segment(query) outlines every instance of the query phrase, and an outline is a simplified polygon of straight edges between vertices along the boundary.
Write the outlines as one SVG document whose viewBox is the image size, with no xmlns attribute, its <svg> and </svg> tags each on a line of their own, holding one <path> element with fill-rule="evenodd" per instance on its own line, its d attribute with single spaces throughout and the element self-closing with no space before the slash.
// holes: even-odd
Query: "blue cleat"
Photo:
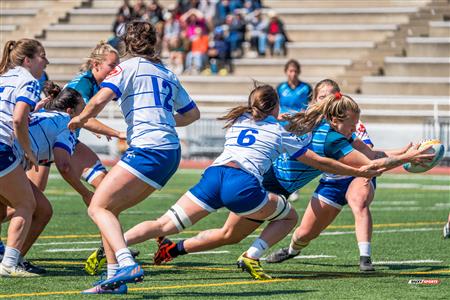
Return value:
<svg viewBox="0 0 450 300">
<path fill-rule="evenodd" d="M 114 277 L 107 279 L 100 283 L 101 289 L 109 289 L 111 290 L 116 289 L 123 285 L 127 283 L 137 283 L 143 281 L 144 277 L 144 272 L 139 264 L 135 263 L 134 265 L 128 266 L 118 269 L 116 274 Z"/>
<path fill-rule="evenodd" d="M 128 290 L 127 285 L 125 284 L 121 285 L 117 288 L 113 289 L 109 289 L 101 288 L 103 287 L 99 284 L 91 288 L 83 291 L 82 290 L 81 294 L 127 294 Z"/>
</svg>

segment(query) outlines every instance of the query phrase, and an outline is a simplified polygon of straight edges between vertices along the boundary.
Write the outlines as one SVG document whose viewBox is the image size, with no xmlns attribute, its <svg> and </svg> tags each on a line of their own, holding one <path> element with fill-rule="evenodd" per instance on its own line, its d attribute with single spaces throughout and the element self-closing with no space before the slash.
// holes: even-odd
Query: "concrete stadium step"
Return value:
<svg viewBox="0 0 450 300">
<path fill-rule="evenodd" d="M 98 9 L 94 8 L 80 8 L 78 9 L 74 9 L 69 12 L 69 16 L 70 24 L 81 24 L 104 25 L 109 25 L 112 29 L 112 25 L 115 19 L 116 14 L 119 8 L 102 8 Z"/>
<path fill-rule="evenodd" d="M 81 25 L 61 24 L 57 24 L 51 26 L 46 29 L 46 40 L 53 41 L 72 41 L 70 40 L 95 41 L 106 40 L 112 36 L 113 36 L 112 29 L 112 25 Z"/>
<path fill-rule="evenodd" d="M 393 36 L 394 31 L 398 30 L 398 25 L 394 24 L 304 24 L 288 25 L 286 27 L 287 34 L 290 40 L 296 42 L 326 42 L 369 41 L 379 42 L 388 37 Z"/>
<path fill-rule="evenodd" d="M 55 5 L 55 0 L 3 0 L 1 2 L 1 8 L 4 9 L 22 9 L 43 8 L 47 8 L 52 6 Z M 71 2 L 76 3 L 80 3 L 84 1 L 72 0 L 59 1 L 69 3 Z"/>
<path fill-rule="evenodd" d="M 407 56 L 422 56 L 441 57 L 450 56 L 450 37 L 408 37 L 407 40 Z"/>
<path fill-rule="evenodd" d="M 430 23 L 429 21 L 430 29 L 429 27 L 430 35 L 430 36 L 435 37 L 449 37 L 450 35 L 450 21 L 431 21 Z"/>
<path fill-rule="evenodd" d="M 431 76 L 450 77 L 450 57 L 385 57 L 385 66 L 384 68 L 386 76 Z"/>
<path fill-rule="evenodd" d="M 80 68 L 84 61 L 84 60 L 76 58 L 51 58 L 49 57 L 50 64 L 47 66 L 46 70 L 49 75 L 50 79 L 51 77 L 57 74 L 71 74 L 72 76 L 79 72 Z"/>
<path fill-rule="evenodd" d="M 320 7 L 329 8 L 352 7 L 405 7 L 405 0 L 365 0 L 361 1 L 353 0 L 327 1 L 329 0 L 264 0 L 263 4 L 267 7 L 276 8 L 286 8 L 309 7 L 313 7 L 315 8 Z M 414 6 L 422 6 L 430 2 L 429 0 L 409 0 L 407 5 Z"/>
<path fill-rule="evenodd" d="M 423 77 L 415 76 L 417 77 L 409 76 L 366 76 L 362 78 L 362 93 L 367 94 L 378 94 L 382 95 L 389 94 L 416 95 L 435 95 L 448 96 L 450 93 L 450 77 Z"/>
<path fill-rule="evenodd" d="M 288 60 L 284 58 L 274 59 L 255 58 L 257 59 L 234 59 L 234 75 L 241 76 L 251 76 L 256 74 L 261 75 L 268 75 L 275 76 L 284 74 L 284 65 Z M 345 67 L 350 66 L 352 62 L 350 59 L 301 59 L 302 73 L 308 76 L 322 76 L 325 74 L 330 77 L 334 77 L 344 73 L 345 71 Z"/>
<path fill-rule="evenodd" d="M 18 25 L 12 24 L 1 24 L 0 27 L 0 32 L 5 33 L 10 33 L 18 29 L 19 27 Z"/>
<path fill-rule="evenodd" d="M 352 24 L 356 23 L 367 24 L 406 24 L 409 20 L 409 14 L 417 13 L 420 9 L 417 7 L 361 7 L 357 8 L 353 7 L 323 8 L 311 8 L 299 7 L 297 8 L 283 8 L 273 9 L 277 13 L 281 20 L 286 24 L 315 24 L 319 22 L 323 24 Z M 266 9 L 263 11 L 268 12 L 272 9 Z"/>
<path fill-rule="evenodd" d="M 97 8 L 114 8 L 118 9 L 123 3 L 123 0 L 93 0 L 92 3 L 92 7 Z M 172 5 L 176 4 L 177 0 L 162 0 L 164 1 L 159 1 L 159 4 L 166 8 Z M 136 1 L 135 0 L 131 0 L 130 3 L 133 7 Z"/>
<path fill-rule="evenodd" d="M 291 42 L 287 43 L 288 52 L 288 56 L 295 59 L 310 58 L 340 58 L 353 59 L 358 58 L 368 53 L 369 50 L 375 48 L 375 43 L 370 41 L 364 41 L 362 42 Z"/>
<path fill-rule="evenodd" d="M 33 17 L 37 14 L 39 10 L 37 9 L 7 9 L 3 8 L 1 9 L 0 18 L 0 24 L 8 24 L 19 25 Z"/>
<path fill-rule="evenodd" d="M 87 57 L 90 53 L 92 49 L 96 46 L 96 42 L 90 41 L 49 41 L 43 40 L 45 41 L 41 41 L 46 51 L 47 57 L 51 60 L 55 58 L 66 58 L 69 52 L 72 58 L 79 58 L 80 60 Z"/>
</svg>

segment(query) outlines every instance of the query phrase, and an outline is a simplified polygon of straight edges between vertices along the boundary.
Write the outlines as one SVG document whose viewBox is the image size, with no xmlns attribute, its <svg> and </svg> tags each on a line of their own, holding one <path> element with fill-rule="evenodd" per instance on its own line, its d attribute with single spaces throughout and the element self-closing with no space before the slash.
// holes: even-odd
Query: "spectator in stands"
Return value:
<svg viewBox="0 0 450 300">
<path fill-rule="evenodd" d="M 179 39 L 179 38 L 181 34 L 181 27 L 180 23 L 176 18 L 173 13 L 167 11 L 164 15 L 164 21 L 165 19 L 164 28 L 164 32 L 162 46 L 163 57 L 167 57 L 169 46 L 175 39 Z"/>
<path fill-rule="evenodd" d="M 227 15 L 225 24 L 229 27 L 229 34 L 228 38 L 230 42 L 231 48 L 231 53 L 232 57 L 243 57 L 243 49 L 242 45 L 244 41 L 245 37 L 246 27 L 244 19 L 242 15 L 237 11 L 235 15 Z"/>
<path fill-rule="evenodd" d="M 146 6 L 143 0 L 137 0 L 133 8 L 133 14 L 134 14 L 133 18 L 141 19 L 143 15 L 144 15 L 146 10 Z"/>
<path fill-rule="evenodd" d="M 288 113 L 289 114 L 293 114 L 306 109 L 311 98 L 312 94 L 312 88 L 308 83 L 302 82 L 299 78 L 301 71 L 301 66 L 297 60 L 291 59 L 285 65 L 284 70 L 287 77 L 287 81 L 282 83 L 278 85 L 277 90 L 280 102 L 280 114 Z"/>
<path fill-rule="evenodd" d="M 112 45 L 117 51 L 119 48 L 120 38 L 124 33 L 126 28 L 126 24 L 127 22 L 125 16 L 121 14 L 117 14 L 119 15 L 116 15 L 116 19 L 113 25 L 112 32 L 113 30 L 113 37 L 108 40 L 108 44 Z"/>
<path fill-rule="evenodd" d="M 263 19 L 263 15 L 261 10 L 256 10 L 251 13 L 247 15 L 247 25 L 248 33 L 250 44 L 250 49 L 255 52 L 252 53 L 257 52 L 258 56 L 265 56 L 265 44 L 259 48 L 259 41 L 261 36 L 265 35 L 265 29 L 267 26 L 267 22 Z"/>
<path fill-rule="evenodd" d="M 275 55 L 279 56 L 287 54 L 286 47 L 285 43 L 289 40 L 288 39 L 284 29 L 284 24 L 278 17 L 275 11 L 270 11 L 268 14 L 269 20 L 268 24 L 265 30 L 265 34 L 262 35 L 260 39 L 260 51 L 265 54 L 265 50 L 269 45 L 270 52 L 272 56 Z"/>
<path fill-rule="evenodd" d="M 191 42 L 195 34 L 196 28 L 199 27 L 201 28 L 203 32 L 207 31 L 205 20 L 203 15 L 199 10 L 195 9 L 191 9 L 180 17 L 180 21 L 181 21 L 185 29 L 185 37 Z"/>
<path fill-rule="evenodd" d="M 194 29 L 194 34 L 191 38 L 191 45 L 190 50 L 187 54 L 186 59 L 186 71 L 191 74 L 197 74 L 201 72 L 204 68 L 206 63 L 208 47 L 208 36 L 204 30 L 199 26 Z"/>
<path fill-rule="evenodd" d="M 226 75 L 233 72 L 232 62 L 231 55 L 231 47 L 229 41 L 225 39 L 223 27 L 216 27 L 214 34 L 214 38 L 209 47 L 208 52 L 210 70 L 212 74 Z"/>
<path fill-rule="evenodd" d="M 182 38 L 181 39 L 182 31 L 181 24 L 176 18 L 174 14 L 170 12 L 166 12 L 164 16 L 165 20 L 164 32 L 162 44 L 163 49 L 162 54 L 163 57 L 169 57 L 168 67 L 176 74 L 179 75 L 183 72 L 184 68 L 184 58 L 186 50 L 184 46 L 186 44 Z"/>
<path fill-rule="evenodd" d="M 164 25 L 163 10 L 161 6 L 159 5 L 158 0 L 151 0 L 147 6 L 144 14 L 141 19 L 149 22 L 155 26 L 156 31 L 158 35 L 158 41 L 160 44 L 164 31 Z M 160 47 L 156 47 L 159 48 L 160 50 Z"/>
<path fill-rule="evenodd" d="M 219 26 L 225 23 L 226 16 L 233 13 L 233 11 L 230 5 L 230 0 L 220 0 L 216 5 L 216 9 L 215 16 L 214 21 L 215 19 L 215 26 Z"/>
<path fill-rule="evenodd" d="M 134 14 L 133 7 L 129 4 L 129 0 L 124 0 L 122 6 L 120 6 L 118 11 L 117 15 L 122 15 L 127 23 L 129 21 L 133 18 Z"/>
</svg>

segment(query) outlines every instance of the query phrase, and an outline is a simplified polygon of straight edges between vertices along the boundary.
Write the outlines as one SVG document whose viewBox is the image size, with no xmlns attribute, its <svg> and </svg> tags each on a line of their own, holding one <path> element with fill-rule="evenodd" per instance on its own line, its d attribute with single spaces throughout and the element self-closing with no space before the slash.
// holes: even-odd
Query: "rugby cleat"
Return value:
<svg viewBox="0 0 450 300">
<path fill-rule="evenodd" d="M 101 246 L 90 255 L 87 259 L 85 263 L 84 269 L 87 274 L 92 275 L 97 275 L 100 271 L 106 262 L 106 257 L 105 255 L 103 246 Z"/>
<path fill-rule="evenodd" d="M 106 289 L 102 288 L 100 284 L 98 284 L 91 288 L 83 291 L 82 290 L 81 294 L 127 294 L 128 290 L 128 288 L 126 284 L 120 285 L 118 288 L 114 289 Z"/>
<path fill-rule="evenodd" d="M 374 272 L 375 270 L 372 264 L 371 258 L 368 256 L 360 256 L 360 263 L 359 268 L 361 272 Z"/>
<path fill-rule="evenodd" d="M 300 252 L 297 254 L 289 254 L 289 248 L 282 248 L 274 252 L 267 256 L 266 261 L 268 263 L 280 263 L 286 260 L 291 259 L 300 254 Z"/>
<path fill-rule="evenodd" d="M 24 259 L 21 263 L 20 261 L 18 265 L 28 272 L 40 275 L 43 274 L 45 274 L 47 271 L 45 269 L 34 265 L 28 261 Z"/>
<path fill-rule="evenodd" d="M 244 257 L 245 253 L 244 253 L 238 258 L 237 262 L 237 266 L 244 271 L 248 272 L 254 279 L 259 280 L 268 280 L 272 279 L 272 277 L 264 272 L 260 264 L 260 263 L 259 259 L 252 259 L 245 256 Z"/>
<path fill-rule="evenodd" d="M 153 259 L 153 263 L 156 265 L 160 265 L 167 262 L 171 261 L 174 257 L 170 256 L 169 250 L 174 249 L 172 248 L 176 247 L 176 243 L 173 242 L 167 238 L 162 237 L 158 237 L 156 241 L 157 241 L 158 245 L 158 249 L 154 255 Z"/>
<path fill-rule="evenodd" d="M 444 226 L 443 231 L 443 238 L 446 239 L 450 238 L 450 223 L 448 223 Z"/>
<path fill-rule="evenodd" d="M 37 277 L 40 275 L 26 271 L 23 267 L 19 266 L 7 267 L 2 264 L 0 264 L 0 277 Z"/>
<path fill-rule="evenodd" d="M 139 264 L 135 263 L 134 265 L 128 266 L 123 267 L 118 269 L 116 275 L 111 278 L 107 279 L 100 283 L 101 289 L 111 289 L 111 290 L 119 288 L 122 285 L 128 283 L 135 283 L 142 282 L 144 278 L 144 272 L 142 268 Z"/>
</svg>

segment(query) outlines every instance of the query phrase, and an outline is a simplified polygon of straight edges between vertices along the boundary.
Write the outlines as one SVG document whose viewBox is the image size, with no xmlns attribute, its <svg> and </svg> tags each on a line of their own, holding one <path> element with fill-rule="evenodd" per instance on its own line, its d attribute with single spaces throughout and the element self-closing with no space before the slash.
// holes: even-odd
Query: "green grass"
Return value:
<svg viewBox="0 0 450 300">
<path fill-rule="evenodd" d="M 394 261 L 394 263 L 377 265 L 377 273 L 370 275 L 359 274 L 357 265 L 359 256 L 354 234 L 328 235 L 319 236 L 301 255 L 320 255 L 337 256 L 329 258 L 298 259 L 277 265 L 263 265 L 268 272 L 279 280 L 263 282 L 251 280 L 247 274 L 235 269 L 235 259 L 251 244 L 253 237 L 245 239 L 240 244 L 217 249 L 229 252 L 216 254 L 185 255 L 162 267 L 151 266 L 151 255 L 155 249 L 156 242 L 150 241 L 137 246 L 141 253 L 139 257 L 146 271 L 144 284 L 131 285 L 128 296 L 105 297 L 109 299 L 268 299 L 299 299 L 303 297 L 314 299 L 450 299 L 450 240 L 441 239 L 441 230 L 450 208 L 450 190 L 427 190 L 431 185 L 449 186 L 450 178 L 441 176 L 386 175 L 378 179 L 379 186 L 372 206 L 375 230 L 372 243 L 374 261 Z M 0 298 L 76 299 L 93 297 L 79 295 L 78 291 L 85 289 L 98 278 L 86 276 L 81 269 L 83 261 L 91 251 L 71 252 L 45 252 L 51 249 L 76 248 L 96 248 L 98 238 L 85 236 L 97 234 L 96 226 L 89 220 L 83 202 L 62 179 L 51 179 L 46 193 L 54 206 L 54 217 L 27 257 L 48 270 L 48 275 L 34 279 L 0 279 Z M 124 228 L 128 228 L 143 220 L 153 219 L 164 213 L 200 176 L 200 171 L 180 170 L 162 192 L 156 193 L 144 202 L 124 213 L 121 218 Z M 222 210 L 206 218 L 178 237 L 188 237 L 193 235 L 192 231 L 220 227 L 226 218 L 228 212 Z M 352 231 L 353 218 L 349 209 L 345 208 L 326 232 Z M 294 203 L 299 212 L 303 211 L 317 182 L 313 182 L 302 190 L 300 200 Z M 432 286 L 409 285 L 409 279 L 441 279 L 441 284 Z M 413 183 L 420 185 L 412 189 L 385 187 L 394 183 L 409 184 Z M 405 264 L 395 262 L 413 260 L 432 260 L 438 262 Z M 289 236 L 273 248 L 288 244 Z M 81 235 L 63 239 L 62 235 Z M 3 226 L 2 236 L 5 236 L 7 226 Z M 394 232 L 400 229 L 411 231 Z M 47 244 L 57 242 L 66 244 Z"/>
</svg>

